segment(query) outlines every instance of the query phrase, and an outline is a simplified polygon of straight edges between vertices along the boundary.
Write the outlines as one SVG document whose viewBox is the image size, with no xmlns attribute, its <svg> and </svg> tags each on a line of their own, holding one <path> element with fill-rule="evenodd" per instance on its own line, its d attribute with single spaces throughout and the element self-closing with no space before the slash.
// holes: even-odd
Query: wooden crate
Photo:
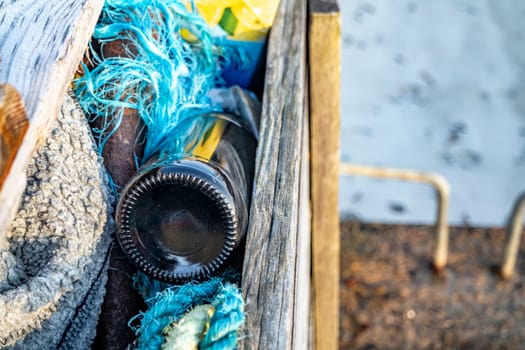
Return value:
<svg viewBox="0 0 525 350">
<path fill-rule="evenodd" d="M 313 347 L 314 339 L 318 349 L 335 349 L 337 345 L 338 313 L 339 230 L 337 220 L 337 192 L 339 80 L 339 15 L 335 0 L 311 0 L 309 12 L 305 0 L 282 0 L 269 39 L 259 146 L 257 152 L 255 181 L 242 281 L 242 288 L 245 296 L 249 337 L 245 338 L 242 345 L 246 349 L 304 349 Z M 65 1 L 23 0 L 11 3 L 0 2 L 0 83 L 8 83 L 19 91 L 29 119 L 29 126 L 0 192 L 0 239 L 14 215 L 26 182 L 25 170 L 34 152 L 46 137 L 88 42 L 103 4 L 103 0 Z M 310 129 L 308 115 L 309 107 L 312 111 L 312 125 Z M 306 51 L 310 33 L 310 54 Z M 308 79 L 310 79 L 311 99 L 309 99 Z M 312 332 L 314 324 L 317 319 L 317 332 Z M 312 303 L 311 290 L 316 297 L 316 302 Z M 310 75 L 306 68 L 310 56 Z M 318 317 L 311 313 L 313 304 Z M 313 248 L 313 269 L 310 265 Z M 311 289 L 311 270 L 314 278 Z M 314 212 L 311 216 L 311 199 Z M 310 142 L 313 148 L 310 157 Z"/>
</svg>

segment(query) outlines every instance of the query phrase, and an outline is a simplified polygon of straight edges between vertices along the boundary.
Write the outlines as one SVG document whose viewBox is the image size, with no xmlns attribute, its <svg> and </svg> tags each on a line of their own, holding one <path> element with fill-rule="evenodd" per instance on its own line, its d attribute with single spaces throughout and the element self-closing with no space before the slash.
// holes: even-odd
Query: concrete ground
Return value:
<svg viewBox="0 0 525 350">
<path fill-rule="evenodd" d="M 512 203 L 525 186 L 525 24 L 525 0 L 427 0 L 423 1 L 359 0 L 340 0 L 342 15 L 342 96 L 341 117 L 342 161 L 439 172 L 447 178 L 452 188 L 450 219 L 454 225 L 501 226 L 510 211 Z M 340 205 L 342 218 L 354 217 L 367 222 L 411 223 L 431 223 L 434 215 L 434 195 L 432 190 L 424 185 L 419 185 L 352 177 L 344 177 L 341 182 Z"/>
</svg>

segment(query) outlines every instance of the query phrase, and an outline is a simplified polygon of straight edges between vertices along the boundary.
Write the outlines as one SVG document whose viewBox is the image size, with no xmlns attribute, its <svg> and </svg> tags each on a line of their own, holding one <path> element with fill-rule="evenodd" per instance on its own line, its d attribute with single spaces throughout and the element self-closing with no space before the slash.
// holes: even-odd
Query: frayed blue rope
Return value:
<svg viewBox="0 0 525 350">
<path fill-rule="evenodd" d="M 142 274 L 138 274 L 135 278 L 135 284 L 138 290 L 142 293 L 148 305 L 148 310 L 138 315 L 130 321 L 130 325 L 140 320 L 140 326 L 132 327 L 137 335 L 137 349 L 144 350 L 160 349 L 165 340 L 163 330 L 173 322 L 179 319 L 188 311 L 197 305 L 204 304 L 212 304 L 216 310 L 210 322 L 210 327 L 200 345 L 200 349 L 212 350 L 221 349 L 236 349 L 239 333 L 244 323 L 244 303 L 239 288 L 230 283 L 223 283 L 223 278 L 215 277 L 203 283 L 188 283 L 181 286 L 172 286 L 168 287 L 165 283 L 154 281 Z"/>
<path fill-rule="evenodd" d="M 146 301 L 150 306 L 147 311 L 138 315 L 136 318 L 141 320 L 139 328 L 135 329 L 138 339 L 137 349 L 142 350 L 158 350 L 165 340 L 162 332 L 164 328 L 182 316 L 187 310 L 196 305 L 205 303 L 209 303 L 222 284 L 222 282 L 218 277 L 198 285 L 188 284 L 178 287 L 169 288 Z M 131 322 L 137 321 L 133 318 Z"/>
<path fill-rule="evenodd" d="M 102 126 L 94 131 L 101 154 L 107 141 L 118 128 L 121 122 L 124 108 L 136 109 L 145 124 L 144 154 L 139 166 L 154 154 L 183 154 L 191 126 L 186 119 L 214 110 L 221 110 L 208 97 L 209 89 L 222 83 L 220 76 L 221 70 L 230 67 L 247 67 L 249 63 L 246 54 L 239 50 L 226 48 L 215 45 L 210 29 L 204 20 L 194 11 L 189 11 L 180 0 L 106 0 L 101 16 L 96 26 L 93 37 L 102 45 L 118 40 L 127 45 L 127 57 L 100 57 L 92 47 L 91 55 L 95 68 L 91 69 L 83 65 L 84 75 L 75 81 L 75 91 L 81 106 L 91 119 L 99 121 Z"/>
<path fill-rule="evenodd" d="M 244 310 L 244 302 L 241 294 L 238 288 L 231 284 L 226 284 L 217 295 L 212 303 L 216 310 L 211 320 L 209 329 L 199 346 L 200 349 L 205 350 L 236 349 L 238 338 L 238 333 L 245 321 Z"/>
</svg>

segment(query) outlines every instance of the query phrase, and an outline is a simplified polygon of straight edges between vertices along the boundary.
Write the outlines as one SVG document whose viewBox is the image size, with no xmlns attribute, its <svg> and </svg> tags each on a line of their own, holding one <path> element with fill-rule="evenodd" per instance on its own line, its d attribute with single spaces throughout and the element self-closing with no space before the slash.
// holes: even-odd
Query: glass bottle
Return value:
<svg viewBox="0 0 525 350">
<path fill-rule="evenodd" d="M 182 154 L 173 156 L 157 156 L 147 162 L 130 181 L 123 191 L 117 207 L 117 239 L 127 256 L 144 272 L 156 279 L 172 283 L 179 283 L 189 280 L 200 280 L 219 270 L 238 245 L 247 228 L 249 204 L 252 188 L 257 132 L 254 121 L 223 113 L 210 113 L 195 117 L 192 121 Z"/>
</svg>

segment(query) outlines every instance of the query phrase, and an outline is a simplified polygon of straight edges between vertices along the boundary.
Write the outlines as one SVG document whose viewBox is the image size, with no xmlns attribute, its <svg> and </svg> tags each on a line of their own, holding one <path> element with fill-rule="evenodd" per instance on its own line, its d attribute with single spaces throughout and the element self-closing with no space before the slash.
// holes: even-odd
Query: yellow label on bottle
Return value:
<svg viewBox="0 0 525 350">
<path fill-rule="evenodd" d="M 223 135 L 227 122 L 227 121 L 220 119 L 214 119 L 207 122 L 204 128 L 202 137 L 199 140 L 198 144 L 191 147 L 194 149 L 186 149 L 187 152 L 195 156 L 200 157 L 206 159 L 210 159 L 214 153 Z"/>
</svg>

